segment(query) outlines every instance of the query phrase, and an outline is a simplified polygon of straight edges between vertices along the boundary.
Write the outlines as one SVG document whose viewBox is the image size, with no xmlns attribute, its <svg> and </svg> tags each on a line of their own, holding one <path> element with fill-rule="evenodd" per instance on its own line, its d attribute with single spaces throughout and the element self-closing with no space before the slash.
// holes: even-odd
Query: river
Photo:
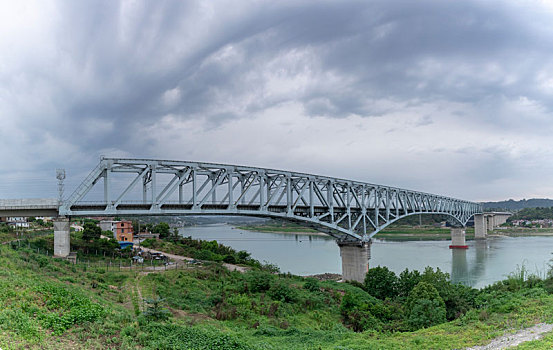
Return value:
<svg viewBox="0 0 553 350">
<path fill-rule="evenodd" d="M 503 279 L 511 273 L 523 267 L 528 271 L 542 276 L 546 273 L 553 248 L 553 237 L 535 236 L 531 237 L 491 237 L 484 241 L 468 241 L 469 250 L 449 249 L 450 241 L 409 241 L 393 242 L 374 239 L 371 249 L 370 266 L 386 266 L 398 274 L 406 268 L 421 271 L 428 266 L 450 273 L 452 281 L 479 288 Z M 181 235 L 206 240 L 214 240 L 238 250 L 246 250 L 257 260 L 277 265 L 282 272 L 289 272 L 299 275 L 308 275 L 326 273 L 341 273 L 341 261 L 338 247 L 332 238 L 324 236 L 266 233 L 240 230 L 225 224 L 186 227 L 179 229 Z"/>
</svg>

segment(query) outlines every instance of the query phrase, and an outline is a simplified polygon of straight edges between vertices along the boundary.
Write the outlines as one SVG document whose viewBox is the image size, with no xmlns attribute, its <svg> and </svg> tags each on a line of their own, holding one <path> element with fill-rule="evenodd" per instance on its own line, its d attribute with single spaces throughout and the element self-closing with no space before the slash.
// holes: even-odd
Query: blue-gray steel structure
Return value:
<svg viewBox="0 0 553 350">
<path fill-rule="evenodd" d="M 59 214 L 65 216 L 121 216 L 144 215 L 241 215 L 280 218 L 311 226 L 336 238 L 339 242 L 356 241 L 366 241 L 392 223 L 406 216 L 417 214 L 442 214 L 450 216 L 463 227 L 474 214 L 483 213 L 481 204 L 438 195 L 356 181 L 302 173 L 244 166 L 168 160 L 103 158 L 97 166 L 66 200 L 59 206 Z M 103 201 L 86 201 L 86 196 L 96 186 L 100 186 L 103 181 Z M 125 175 L 123 180 L 115 178 Z M 119 186 L 114 186 L 115 180 Z"/>
</svg>

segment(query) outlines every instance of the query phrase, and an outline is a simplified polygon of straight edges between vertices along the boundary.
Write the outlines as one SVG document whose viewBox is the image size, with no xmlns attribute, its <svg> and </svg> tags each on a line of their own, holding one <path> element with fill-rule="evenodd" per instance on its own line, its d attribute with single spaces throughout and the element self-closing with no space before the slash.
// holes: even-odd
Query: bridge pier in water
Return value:
<svg viewBox="0 0 553 350">
<path fill-rule="evenodd" d="M 487 222 L 486 217 L 482 214 L 475 214 L 474 219 L 475 239 L 486 239 L 487 235 Z"/>
<path fill-rule="evenodd" d="M 70 252 L 70 223 L 68 218 L 61 217 L 57 218 L 53 221 L 54 225 L 54 256 L 64 258 L 68 256 Z"/>
<path fill-rule="evenodd" d="M 357 281 L 363 283 L 364 279 L 369 267 L 370 251 L 371 242 L 365 242 L 357 241 L 355 242 L 337 242 L 340 249 L 340 253 L 342 262 L 342 280 L 346 281 L 351 280 Z"/>
<path fill-rule="evenodd" d="M 460 227 L 458 228 L 455 227 L 451 228 L 451 240 L 452 238 L 451 245 L 448 247 L 451 249 L 468 249 L 468 247 L 466 244 L 466 240 L 465 227 Z"/>
</svg>

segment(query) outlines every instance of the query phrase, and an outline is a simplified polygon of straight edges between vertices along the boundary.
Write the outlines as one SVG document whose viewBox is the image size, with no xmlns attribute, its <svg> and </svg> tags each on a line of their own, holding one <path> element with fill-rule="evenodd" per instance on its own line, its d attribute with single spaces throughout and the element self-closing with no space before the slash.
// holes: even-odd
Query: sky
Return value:
<svg viewBox="0 0 553 350">
<path fill-rule="evenodd" d="M 236 1 L 27 1 L 0 0 L 0 198 L 57 197 L 56 168 L 66 169 L 66 190 L 69 194 L 97 164 L 101 156 L 171 159 L 246 165 L 318 174 L 424 191 L 474 201 L 553 197 L 553 1 L 449 1 L 445 0 L 349 1 Z"/>
</svg>

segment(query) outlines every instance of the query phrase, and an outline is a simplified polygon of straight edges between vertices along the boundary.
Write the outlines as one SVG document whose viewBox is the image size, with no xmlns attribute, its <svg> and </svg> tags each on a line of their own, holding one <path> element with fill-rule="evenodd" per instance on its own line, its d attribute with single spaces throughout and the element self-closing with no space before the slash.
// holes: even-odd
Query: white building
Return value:
<svg viewBox="0 0 553 350">
<path fill-rule="evenodd" d="M 8 217 L 6 221 L 8 224 L 8 225 L 20 228 L 29 228 L 30 226 L 29 222 L 28 222 L 26 217 Z"/>
</svg>

